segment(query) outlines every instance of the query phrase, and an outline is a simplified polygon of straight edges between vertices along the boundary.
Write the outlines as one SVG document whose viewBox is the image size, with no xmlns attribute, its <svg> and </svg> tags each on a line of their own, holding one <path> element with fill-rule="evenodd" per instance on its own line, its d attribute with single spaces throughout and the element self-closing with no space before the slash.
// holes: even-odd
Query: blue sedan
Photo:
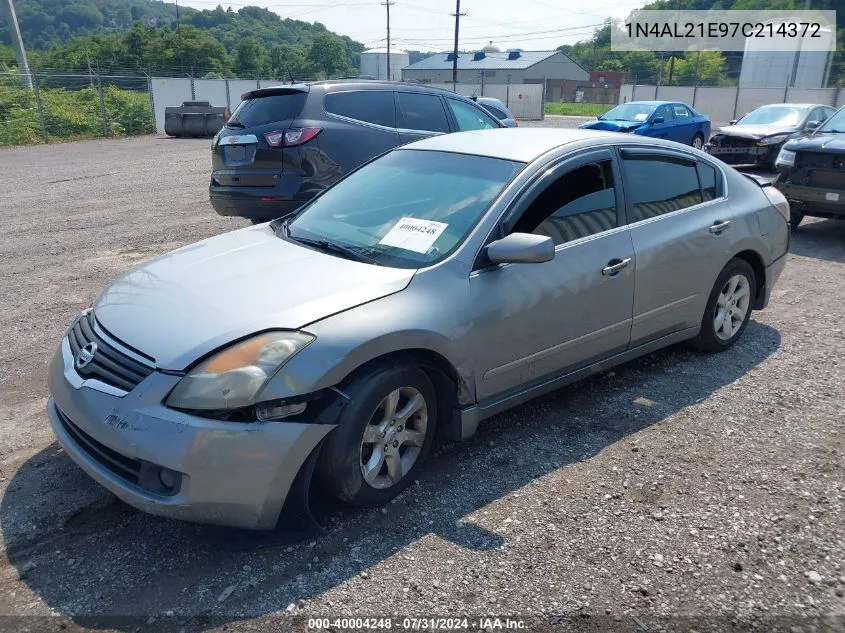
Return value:
<svg viewBox="0 0 845 633">
<path fill-rule="evenodd" d="M 617 106 L 595 120 L 584 123 L 580 127 L 584 129 L 616 131 L 632 133 L 645 136 L 670 140 L 689 145 L 697 149 L 702 149 L 705 142 L 710 136 L 711 123 L 709 117 L 701 114 L 685 103 L 660 101 L 640 101 L 627 103 Z"/>
</svg>

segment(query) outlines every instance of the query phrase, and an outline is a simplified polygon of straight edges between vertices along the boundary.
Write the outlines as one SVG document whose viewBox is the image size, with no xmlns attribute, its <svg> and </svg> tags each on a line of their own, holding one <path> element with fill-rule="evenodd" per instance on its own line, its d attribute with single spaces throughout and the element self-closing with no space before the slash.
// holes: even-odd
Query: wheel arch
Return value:
<svg viewBox="0 0 845 633">
<path fill-rule="evenodd" d="M 754 299 L 751 309 L 758 310 L 762 309 L 765 301 L 766 291 L 765 265 L 762 256 L 756 251 L 752 249 L 745 249 L 735 254 L 731 259 L 739 259 L 744 261 L 750 265 L 754 273 L 755 278 Z"/>
</svg>

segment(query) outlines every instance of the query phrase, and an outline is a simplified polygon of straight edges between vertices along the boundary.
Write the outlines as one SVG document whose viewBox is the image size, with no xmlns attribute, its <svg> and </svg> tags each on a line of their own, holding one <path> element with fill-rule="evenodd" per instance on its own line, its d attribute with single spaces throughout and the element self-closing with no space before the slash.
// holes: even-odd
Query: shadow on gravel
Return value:
<svg viewBox="0 0 845 633">
<path fill-rule="evenodd" d="M 402 550 L 424 537 L 449 540 L 453 547 L 487 551 L 505 544 L 505 537 L 476 525 L 463 517 L 514 492 L 521 507 L 539 503 L 525 487 L 538 478 L 594 456 L 603 449 L 702 401 L 764 362 L 780 345 L 779 331 L 752 320 L 739 344 L 723 355 L 699 355 L 684 346 L 672 347 L 563 389 L 487 421 L 471 441 L 437 446 L 418 482 L 384 510 L 336 510 L 329 518 L 325 535 L 298 543 L 232 551 L 219 530 L 146 516 L 114 500 L 76 468 L 55 444 L 35 455 L 15 473 L 0 506 L 0 516 L 8 559 L 28 588 L 53 611 L 71 618 L 67 628 L 86 627 L 127 631 L 200 630 L 279 612 L 301 599 L 318 598 L 315 607 L 349 615 L 356 605 L 345 602 L 329 607 L 321 595 L 387 559 L 414 553 Z M 401 604 L 403 587 L 432 580 L 425 574 L 448 573 L 446 561 L 437 561 L 443 569 L 401 558 L 396 588 L 399 597 L 385 596 Z M 267 545 L 260 537 L 240 534 L 239 545 Z M 403 600 L 413 608 L 413 587 Z M 684 455 L 659 455 L 662 460 L 683 459 Z M 649 501 L 644 500 L 643 512 L 653 512 Z"/>
<path fill-rule="evenodd" d="M 806 220 L 791 235 L 790 251 L 797 255 L 839 263 L 845 263 L 845 221 L 828 219 L 814 221 Z"/>
</svg>

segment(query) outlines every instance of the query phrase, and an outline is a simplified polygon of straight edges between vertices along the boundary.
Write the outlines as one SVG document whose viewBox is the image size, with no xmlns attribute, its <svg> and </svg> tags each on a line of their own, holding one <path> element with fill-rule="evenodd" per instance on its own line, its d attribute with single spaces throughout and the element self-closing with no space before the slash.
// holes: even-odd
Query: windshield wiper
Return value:
<svg viewBox="0 0 845 633">
<path fill-rule="evenodd" d="M 287 238 L 297 243 L 340 255 L 350 260 L 377 265 L 383 265 L 374 258 L 364 254 L 357 249 L 334 243 L 324 239 L 315 239 L 292 236 L 287 221 L 278 226 L 273 228 L 281 228 Z"/>
<path fill-rule="evenodd" d="M 230 122 L 232 121 L 225 123 L 226 127 L 237 128 L 242 128 L 240 129 L 246 128 L 244 124 L 238 121 Z"/>
<path fill-rule="evenodd" d="M 824 134 L 845 134 L 845 131 L 834 129 L 829 129 L 827 130 L 819 130 L 815 133 Z"/>
</svg>

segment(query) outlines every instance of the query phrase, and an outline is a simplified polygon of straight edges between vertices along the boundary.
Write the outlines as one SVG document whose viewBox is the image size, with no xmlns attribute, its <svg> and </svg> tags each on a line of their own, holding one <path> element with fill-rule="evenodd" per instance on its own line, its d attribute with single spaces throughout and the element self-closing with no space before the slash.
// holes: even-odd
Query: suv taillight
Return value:
<svg viewBox="0 0 845 633">
<path fill-rule="evenodd" d="M 264 134 L 264 138 L 268 145 L 273 148 L 277 148 L 283 146 L 294 146 L 301 145 L 311 140 L 321 132 L 322 128 L 309 127 L 307 128 L 292 128 L 285 130 L 268 132 Z"/>
<path fill-rule="evenodd" d="M 780 191 L 772 186 L 770 185 L 762 188 L 764 192 L 771 203 L 781 214 L 787 222 L 790 220 L 790 206 L 787 200 Z"/>
</svg>

